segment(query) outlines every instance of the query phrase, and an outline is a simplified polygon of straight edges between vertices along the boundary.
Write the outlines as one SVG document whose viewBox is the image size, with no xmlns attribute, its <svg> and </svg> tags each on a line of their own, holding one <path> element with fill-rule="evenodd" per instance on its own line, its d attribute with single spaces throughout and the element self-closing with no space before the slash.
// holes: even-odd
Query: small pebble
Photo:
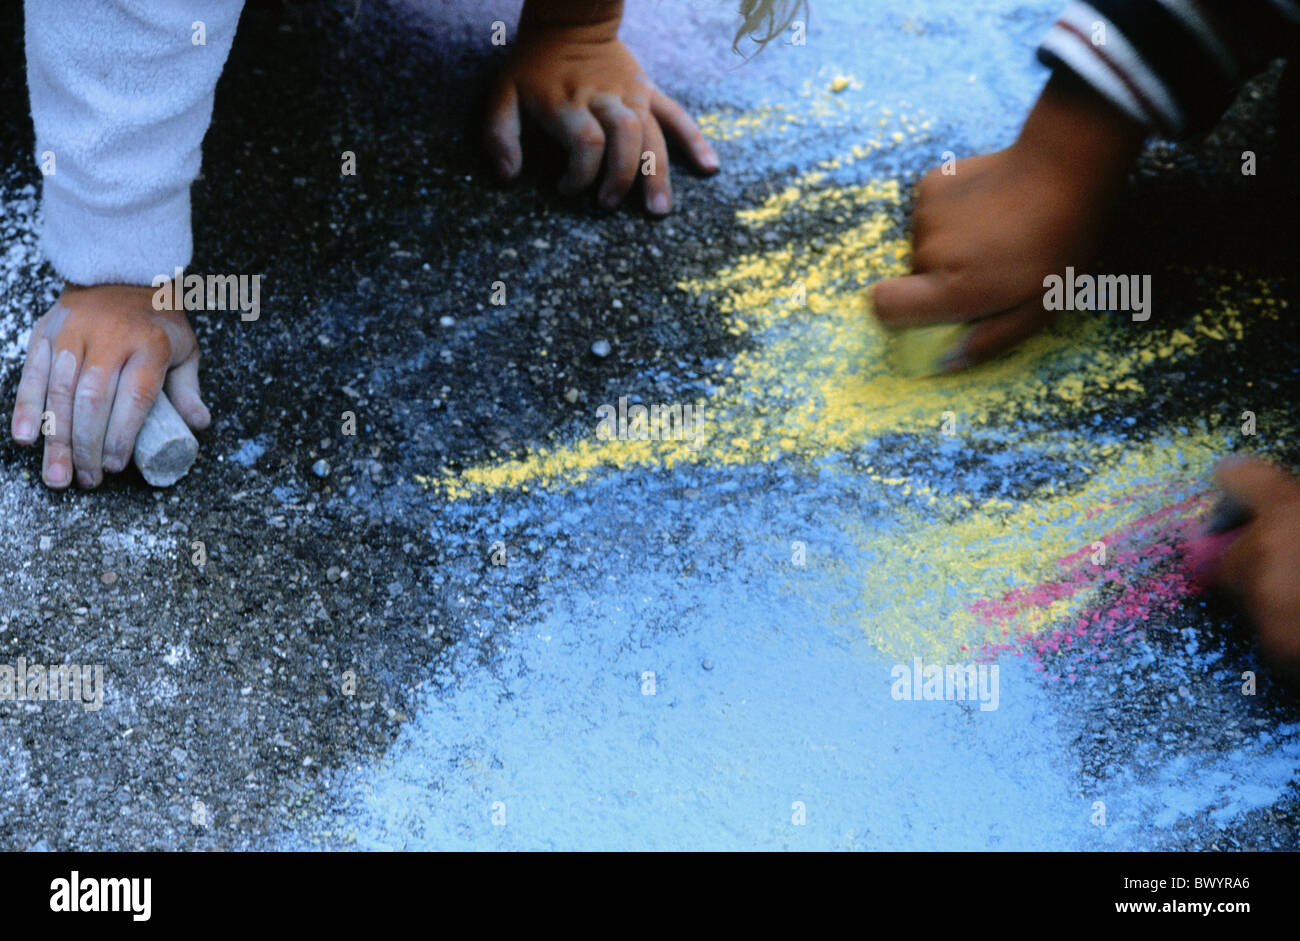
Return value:
<svg viewBox="0 0 1300 941">
<path fill-rule="evenodd" d="M 118 574 L 114 571 L 106 571 L 101 576 L 101 581 L 104 585 L 109 586 L 113 585 L 118 579 Z"/>
<path fill-rule="evenodd" d="M 571 387 L 564 392 L 564 398 L 570 403 L 577 403 L 579 396 L 579 390 Z"/>
<path fill-rule="evenodd" d="M 454 317 L 447 315 L 442 315 L 439 320 L 439 324 L 443 327 L 453 327 L 456 321 Z"/>
<path fill-rule="evenodd" d="M 330 464 L 324 459 L 319 459 L 312 464 L 311 469 L 314 474 L 320 478 L 326 478 L 330 473 Z"/>
<path fill-rule="evenodd" d="M 331 566 L 327 569 L 326 576 L 328 582 L 333 583 L 338 582 L 342 576 L 341 569 L 337 566 Z"/>
<path fill-rule="evenodd" d="M 39 540 L 39 547 L 42 551 L 46 551 L 52 548 L 52 538 L 47 535 L 42 535 Z"/>
<path fill-rule="evenodd" d="M 605 358 L 611 353 L 611 344 L 606 340 L 602 339 L 594 342 L 591 347 L 591 352 L 599 358 Z"/>
</svg>

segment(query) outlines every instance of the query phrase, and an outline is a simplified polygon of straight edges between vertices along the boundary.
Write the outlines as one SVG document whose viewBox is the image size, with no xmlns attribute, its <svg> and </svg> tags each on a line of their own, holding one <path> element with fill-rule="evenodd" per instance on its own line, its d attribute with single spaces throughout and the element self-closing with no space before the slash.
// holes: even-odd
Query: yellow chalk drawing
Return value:
<svg viewBox="0 0 1300 941">
<path fill-rule="evenodd" d="M 955 375 L 920 379 L 895 375 L 883 361 L 886 338 L 860 302 L 867 285 L 908 271 L 908 249 L 900 186 L 894 179 L 837 184 L 835 173 L 888 144 L 872 139 L 817 165 L 759 204 L 736 208 L 737 223 L 748 228 L 816 232 L 814 241 L 781 242 L 737 258 L 709 277 L 679 283 L 683 304 L 706 294 L 739 344 L 732 360 L 715 378 L 715 392 L 705 402 L 705 442 L 603 440 L 595 436 L 595 422 L 545 449 L 468 468 L 458 475 L 424 481 L 447 498 L 462 499 L 503 491 L 567 490 L 603 473 L 694 464 L 723 468 L 775 461 L 803 462 L 861 452 L 864 444 L 888 435 L 937 436 L 946 412 L 966 435 L 1001 434 L 1017 452 L 1067 454 L 1087 480 L 1071 490 L 1043 484 L 1016 502 L 952 490 L 936 492 L 936 481 L 914 480 L 905 469 L 872 465 L 854 474 L 897 504 L 896 524 L 884 531 L 844 520 L 842 526 L 875 564 L 856 574 L 867 614 L 860 626 L 882 650 L 902 661 L 918 653 L 932 660 L 957 657 L 962 648 L 1003 640 L 968 612 L 971 602 L 1052 577 L 1054 561 L 1161 506 L 1157 489 L 1140 499 L 1125 499 L 1144 484 L 1204 480 L 1222 446 L 1223 433 L 1210 420 L 1184 433 L 1152 428 L 1141 446 L 1097 431 L 1086 421 L 1094 411 L 1140 401 L 1147 367 L 1173 368 L 1244 336 L 1244 323 L 1278 318 L 1285 303 L 1233 273 L 1219 273 L 1220 288 L 1195 315 L 1173 328 L 1105 314 L 1072 316 L 999 361 Z M 750 113 L 705 116 L 701 125 L 723 139 L 771 129 L 789 114 L 776 106 Z M 1023 614 L 1015 630 L 1031 632 L 1059 623 L 1095 598 L 1085 593 Z M 881 120 L 917 134 L 922 118 L 887 114 Z"/>
<path fill-rule="evenodd" d="M 1061 575 L 1056 561 L 1106 539 L 1111 533 L 1169 504 L 1168 485 L 1205 479 L 1220 453 L 1207 436 L 1194 436 L 1172 447 L 1166 442 L 1116 450 L 1078 490 L 1035 494 L 1033 499 L 1016 502 L 984 501 L 967 514 L 928 514 L 900 505 L 886 534 L 849 519 L 840 524 L 868 558 L 875 556 L 879 562 L 847 571 L 839 561 L 810 554 L 807 565 L 827 565 L 860 586 L 853 601 L 859 613 L 844 612 L 890 659 L 908 663 L 916 654 L 933 663 L 970 658 L 986 643 L 997 643 L 1060 626 L 1097 602 L 1104 588 L 1095 585 L 1041 607 L 1028 606 L 1002 627 L 987 625 L 971 609 L 976 602 L 996 599 L 1012 588 L 1039 585 Z M 1171 515 L 1170 524 L 1200 515 L 1202 508 L 1194 504 Z M 1076 448 L 1088 446 L 1071 438 Z"/>
</svg>

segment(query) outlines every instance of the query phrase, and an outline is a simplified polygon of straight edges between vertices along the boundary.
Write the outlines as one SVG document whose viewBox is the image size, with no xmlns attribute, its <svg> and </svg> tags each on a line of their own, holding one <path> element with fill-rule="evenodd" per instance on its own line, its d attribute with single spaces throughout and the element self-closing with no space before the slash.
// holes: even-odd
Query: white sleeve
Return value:
<svg viewBox="0 0 1300 941">
<path fill-rule="evenodd" d="M 192 250 L 189 186 L 200 170 L 201 144 L 211 118 L 215 89 L 233 39 L 244 0 L 25 0 L 25 42 L 32 115 L 36 134 L 36 157 L 44 175 L 42 201 L 42 248 L 59 275 L 79 284 L 120 283 L 147 285 L 157 276 L 189 263 Z"/>
</svg>

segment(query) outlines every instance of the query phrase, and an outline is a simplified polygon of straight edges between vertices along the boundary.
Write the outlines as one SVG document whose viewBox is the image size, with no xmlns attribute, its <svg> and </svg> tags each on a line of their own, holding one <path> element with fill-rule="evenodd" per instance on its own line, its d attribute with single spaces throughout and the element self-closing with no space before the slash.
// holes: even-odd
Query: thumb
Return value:
<svg viewBox="0 0 1300 941">
<path fill-rule="evenodd" d="M 492 97 L 485 132 L 485 147 L 496 171 L 503 180 L 513 180 L 519 173 L 522 166 L 521 121 L 518 93 L 513 81 L 503 77 L 498 83 Z"/>
<path fill-rule="evenodd" d="M 197 431 L 207 428 L 211 422 L 210 412 L 201 398 L 198 380 L 199 357 L 196 349 L 193 355 L 168 372 L 165 381 L 164 390 L 178 413 L 192 430 Z"/>
<path fill-rule="evenodd" d="M 987 313 L 987 301 L 977 292 L 963 289 L 954 276 L 944 271 L 931 271 L 908 275 L 877 283 L 872 290 L 869 297 L 878 319 L 887 326 L 909 326 L 966 321 Z"/>
</svg>

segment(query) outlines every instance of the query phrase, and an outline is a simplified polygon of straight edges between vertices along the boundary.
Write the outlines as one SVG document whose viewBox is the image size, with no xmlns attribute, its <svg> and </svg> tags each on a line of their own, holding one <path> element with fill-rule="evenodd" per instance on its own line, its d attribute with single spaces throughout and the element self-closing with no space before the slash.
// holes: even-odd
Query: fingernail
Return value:
<svg viewBox="0 0 1300 941">
<path fill-rule="evenodd" d="M 63 465 L 56 463 L 47 470 L 46 477 L 47 482 L 53 485 L 61 485 L 67 482 L 67 473 Z"/>
<path fill-rule="evenodd" d="M 78 471 L 78 482 L 81 487 L 88 489 L 92 489 L 95 485 L 94 476 L 87 471 Z"/>
<path fill-rule="evenodd" d="M 941 374 L 945 374 L 959 371 L 968 367 L 969 363 L 964 353 L 960 348 L 947 353 L 940 362 L 939 371 Z"/>
<path fill-rule="evenodd" d="M 1205 533 L 1213 535 L 1222 534 L 1241 527 L 1250 522 L 1253 517 L 1253 511 L 1230 496 L 1225 495 L 1216 504 L 1207 518 L 1205 526 Z"/>
<path fill-rule="evenodd" d="M 711 145 L 705 144 L 700 161 L 703 168 L 709 171 L 716 171 L 720 165 L 720 160 L 716 152 Z"/>
<path fill-rule="evenodd" d="M 650 200 L 649 209 L 653 214 L 660 215 L 664 215 L 668 213 L 670 209 L 670 199 L 667 193 L 660 192 L 654 195 Z"/>
<path fill-rule="evenodd" d="M 34 437 L 34 425 L 28 420 L 22 420 L 15 426 L 15 437 L 24 441 Z"/>
</svg>

